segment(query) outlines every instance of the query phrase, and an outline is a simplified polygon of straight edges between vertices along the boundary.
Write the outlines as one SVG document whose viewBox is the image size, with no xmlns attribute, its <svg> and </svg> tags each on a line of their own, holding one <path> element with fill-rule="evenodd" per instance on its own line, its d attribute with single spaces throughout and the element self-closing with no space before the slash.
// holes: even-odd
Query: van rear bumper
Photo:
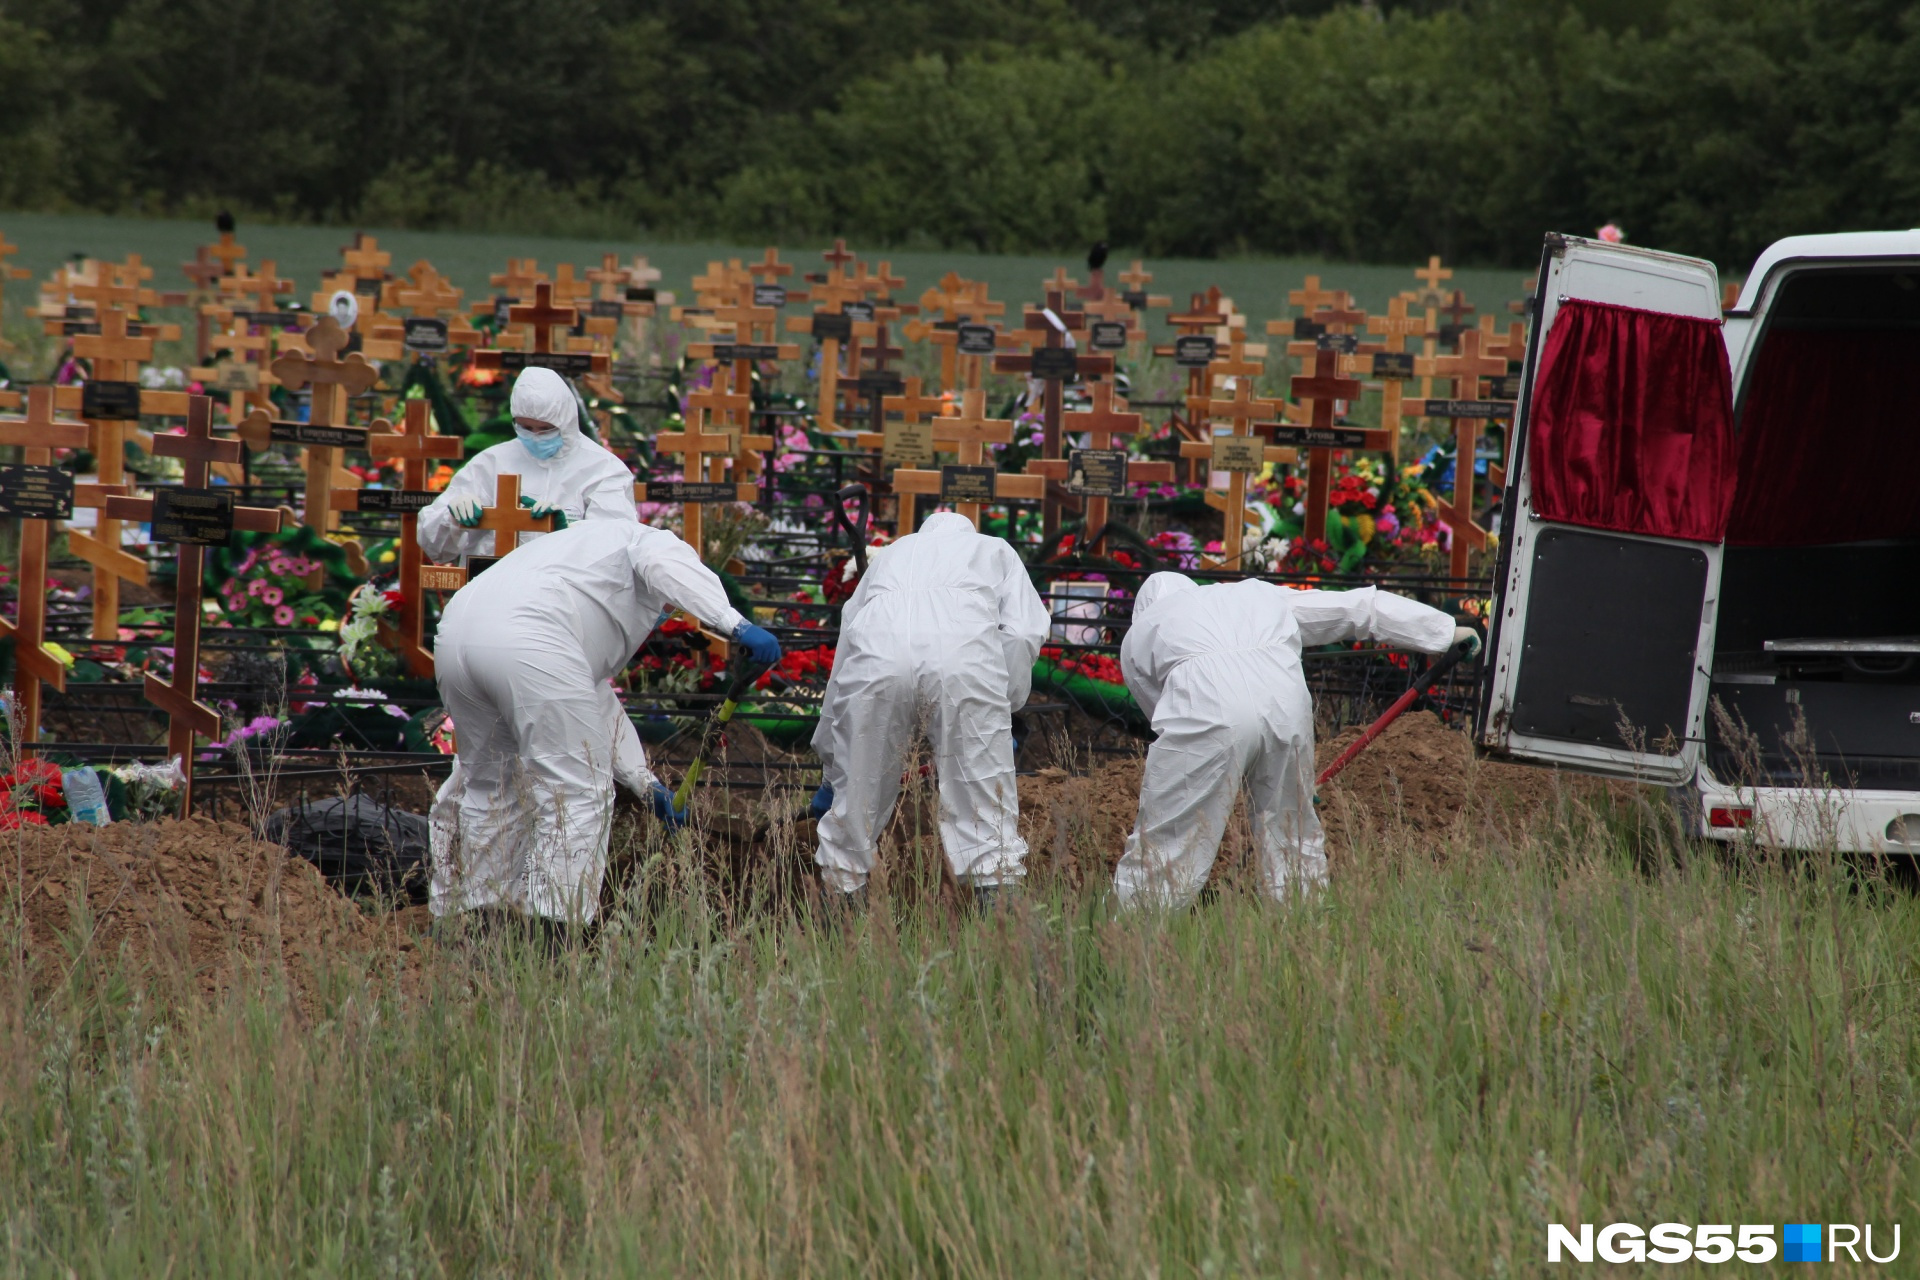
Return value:
<svg viewBox="0 0 1920 1280">
<path fill-rule="evenodd" d="M 1721 784 L 1703 764 L 1696 775 L 1697 812 L 1689 816 L 1696 835 L 1727 841 L 1739 840 L 1751 829 L 1765 843 L 1784 848 L 1862 853 L 1920 854 L 1920 791 L 1851 791 L 1807 788 L 1738 788 Z M 1724 824 L 1737 820 L 1744 809 L 1746 827 Z M 1714 810 L 1723 810 L 1722 825 L 1713 825 Z"/>
</svg>

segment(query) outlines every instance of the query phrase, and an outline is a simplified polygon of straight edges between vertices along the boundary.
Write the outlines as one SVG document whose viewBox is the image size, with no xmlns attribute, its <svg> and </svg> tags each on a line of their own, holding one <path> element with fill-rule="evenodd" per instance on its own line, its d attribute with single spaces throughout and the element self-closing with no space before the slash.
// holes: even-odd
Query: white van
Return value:
<svg viewBox="0 0 1920 1280">
<path fill-rule="evenodd" d="M 1557 235 L 1546 240 L 1512 448 L 1476 744 L 1484 754 L 1679 787 L 1697 796 L 1697 834 L 1731 840 L 1751 826 L 1784 847 L 1920 854 L 1920 309 L 1920 231 L 1792 237 L 1762 254 L 1725 319 L 1716 268 L 1707 261 Z"/>
</svg>

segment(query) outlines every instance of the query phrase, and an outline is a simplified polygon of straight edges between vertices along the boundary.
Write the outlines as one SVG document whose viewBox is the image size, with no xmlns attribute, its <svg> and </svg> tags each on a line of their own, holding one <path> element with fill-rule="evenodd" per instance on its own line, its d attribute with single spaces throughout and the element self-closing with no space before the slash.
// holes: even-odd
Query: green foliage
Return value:
<svg viewBox="0 0 1920 1280">
<path fill-rule="evenodd" d="M 202 213 L 227 203 L 252 216 L 418 227 L 596 236 L 724 231 L 737 237 L 847 234 L 869 242 L 1009 251 L 1079 247 L 1096 237 L 1159 254 L 1278 253 L 1389 259 L 1426 255 L 1523 265 L 1542 232 L 1623 223 L 1633 241 L 1742 263 L 1780 234 L 1912 223 L 1920 182 L 1920 15 L 1902 0 L 1288 0 L 1281 4 L 974 0 L 734 0 L 698 7 L 657 0 L 534 0 L 477 14 L 452 0 L 289 6 L 258 0 L 22 0 L 1 17 L 0 207 Z"/>
</svg>

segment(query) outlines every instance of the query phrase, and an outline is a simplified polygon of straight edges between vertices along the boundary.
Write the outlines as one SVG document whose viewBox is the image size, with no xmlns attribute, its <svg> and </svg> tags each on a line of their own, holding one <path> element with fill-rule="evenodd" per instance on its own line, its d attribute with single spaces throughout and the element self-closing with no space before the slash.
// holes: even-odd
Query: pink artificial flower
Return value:
<svg viewBox="0 0 1920 1280">
<path fill-rule="evenodd" d="M 269 585 L 264 579 L 255 579 L 248 583 L 247 594 L 258 598 Z"/>
<path fill-rule="evenodd" d="M 1625 239 L 1625 233 L 1617 224 L 1610 222 L 1598 230 L 1597 235 L 1600 240 L 1606 243 L 1613 244 L 1622 243 Z"/>
<path fill-rule="evenodd" d="M 263 603 L 270 606 L 277 606 L 282 604 L 284 597 L 282 589 L 276 586 L 269 585 L 260 593 Z"/>
<path fill-rule="evenodd" d="M 283 604 L 274 609 L 274 625 L 283 627 L 291 626 L 295 619 L 294 610 L 289 606 Z"/>
</svg>

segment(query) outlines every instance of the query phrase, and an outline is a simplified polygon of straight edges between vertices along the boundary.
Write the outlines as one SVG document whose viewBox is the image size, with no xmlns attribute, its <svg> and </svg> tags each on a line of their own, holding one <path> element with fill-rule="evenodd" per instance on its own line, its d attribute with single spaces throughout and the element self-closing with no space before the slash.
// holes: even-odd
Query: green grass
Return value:
<svg viewBox="0 0 1920 1280">
<path fill-rule="evenodd" d="M 766 246 L 623 239 L 594 240 L 496 234 L 402 231 L 367 228 L 392 255 L 396 274 L 424 256 L 468 293 L 469 302 L 489 295 L 488 274 L 504 270 L 508 258 L 536 257 L 544 270 L 563 260 L 581 269 L 598 266 L 603 252 L 619 252 L 624 262 L 641 253 L 664 273 L 660 285 L 691 301 L 690 280 L 714 259 L 759 259 Z M 0 213 L 0 229 L 22 249 L 13 264 L 30 269 L 34 278 L 6 289 L 10 311 L 33 299 L 31 286 L 75 253 L 118 260 L 135 251 L 157 270 L 152 285 L 165 290 L 188 287 L 179 265 L 192 260 L 195 247 L 216 240 L 211 223 L 93 215 Z M 1268 319 L 1293 315 L 1285 296 L 1309 274 L 1320 274 L 1324 287 L 1351 290 L 1365 310 L 1380 312 L 1398 291 L 1417 287 L 1414 265 L 1365 265 L 1298 259 L 1238 258 L 1218 260 L 1151 260 L 1152 292 L 1169 295 L 1182 307 L 1191 293 L 1218 284 L 1259 327 Z M 876 265 L 885 259 L 908 284 L 897 296 L 909 302 L 949 270 L 991 282 L 991 296 L 1010 305 L 1010 319 L 1021 304 L 1042 302 L 1040 283 L 1062 265 L 1074 279 L 1086 280 L 1084 256 L 993 256 L 964 252 L 889 251 L 855 243 L 851 248 Z M 288 225 L 242 224 L 236 238 L 250 250 L 249 263 L 273 259 L 280 274 L 296 280 L 299 300 L 308 302 L 324 271 L 340 269 L 340 248 L 352 242 L 352 229 Z M 1471 302 L 1508 320 L 1507 301 L 1521 297 L 1527 272 L 1461 269 L 1450 284 L 1465 289 Z M 800 271 L 822 271 L 821 244 L 787 244 L 781 254 Z M 1118 287 L 1117 273 L 1136 255 L 1117 249 L 1109 265 L 1110 283 Z"/>
<path fill-rule="evenodd" d="M 417 994 L 401 997 L 342 966 L 330 990 L 304 1011 L 262 982 L 208 1005 L 91 961 L 49 997 L 9 960 L 0 1041 L 0 1226 L 8 1275 L 1278 1275 L 1472 1277 L 1544 1274 L 1545 1222 L 1909 1222 L 1920 1190 L 1916 912 L 1908 894 L 1818 859 L 1791 869 L 1765 857 L 1714 859 L 1621 812 L 1568 806 L 1519 846 L 1444 846 L 1410 840 L 1356 854 L 1322 897 L 1280 909 L 1232 891 L 1191 914 L 1109 920 L 1091 896 L 1040 893 L 1031 914 L 961 919 L 930 905 L 875 915 L 847 937 L 769 911 L 733 920 L 701 896 L 674 894 L 649 938 L 624 928 L 593 953 L 553 962 L 505 951 L 472 966 L 429 956 Z"/>
</svg>

